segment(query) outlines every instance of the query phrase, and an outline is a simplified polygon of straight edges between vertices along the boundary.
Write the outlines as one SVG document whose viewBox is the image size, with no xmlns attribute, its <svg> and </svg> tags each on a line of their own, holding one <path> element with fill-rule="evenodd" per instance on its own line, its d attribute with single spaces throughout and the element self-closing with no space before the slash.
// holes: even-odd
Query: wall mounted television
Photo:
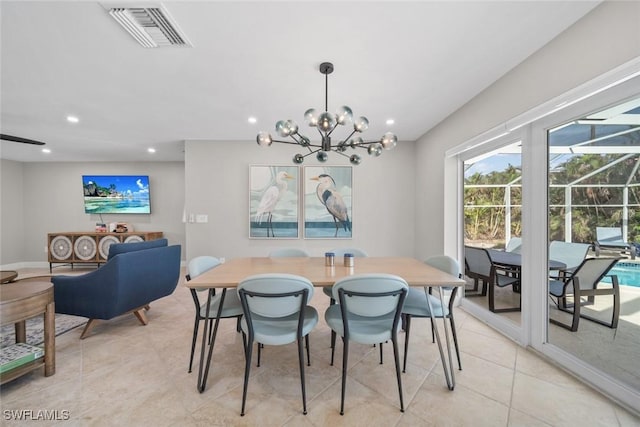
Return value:
<svg viewBox="0 0 640 427">
<path fill-rule="evenodd" d="M 149 191 L 149 177 L 145 175 L 82 175 L 85 213 L 92 214 L 151 214 Z"/>
</svg>

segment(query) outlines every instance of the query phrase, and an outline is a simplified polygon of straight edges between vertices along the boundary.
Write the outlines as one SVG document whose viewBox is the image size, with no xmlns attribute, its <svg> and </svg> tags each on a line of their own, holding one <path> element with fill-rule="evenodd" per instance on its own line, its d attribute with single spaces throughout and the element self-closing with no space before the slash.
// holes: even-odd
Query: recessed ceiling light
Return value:
<svg viewBox="0 0 640 427">
<path fill-rule="evenodd" d="M 40 151 L 43 151 L 41 152 L 47 154 L 51 153 L 51 150 L 47 148 L 44 148 Z"/>
<path fill-rule="evenodd" d="M 79 122 L 79 118 L 78 117 L 69 115 L 68 117 L 67 115 L 67 121 L 71 123 L 77 123 Z"/>
<path fill-rule="evenodd" d="M 393 125 L 395 122 L 395 120 L 393 119 L 387 119 L 386 122 L 387 125 Z"/>
<path fill-rule="evenodd" d="M 248 118 L 248 122 L 251 124 L 255 124 L 257 121 L 256 117 L 251 116 L 251 117 Z"/>
<path fill-rule="evenodd" d="M 154 148 L 149 148 L 146 150 L 150 153 L 155 153 L 156 151 L 156 149 Z"/>
</svg>

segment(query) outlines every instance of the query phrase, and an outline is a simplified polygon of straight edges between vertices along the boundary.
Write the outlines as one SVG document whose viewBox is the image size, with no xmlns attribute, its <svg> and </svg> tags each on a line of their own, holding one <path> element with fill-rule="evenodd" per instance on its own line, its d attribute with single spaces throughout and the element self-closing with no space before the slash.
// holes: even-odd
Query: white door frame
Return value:
<svg viewBox="0 0 640 427">
<path fill-rule="evenodd" d="M 640 93 L 640 56 L 586 83 L 563 94 L 447 151 L 445 161 L 445 194 L 457 195 L 444 200 L 444 231 L 445 253 L 456 255 L 460 263 L 464 261 L 463 161 L 483 152 L 489 151 L 513 141 L 514 132 L 519 131 L 523 141 L 522 150 L 522 195 L 523 211 L 522 220 L 523 240 L 522 249 L 523 259 L 521 327 L 507 320 L 463 299 L 461 303 L 464 309 L 522 345 L 531 347 L 580 378 L 629 408 L 640 408 L 640 392 L 611 377 L 571 354 L 548 342 L 547 335 L 548 294 L 546 286 L 532 286 L 532 284 L 547 282 L 548 242 L 548 155 L 546 130 L 567 121 L 619 102 Z"/>
</svg>

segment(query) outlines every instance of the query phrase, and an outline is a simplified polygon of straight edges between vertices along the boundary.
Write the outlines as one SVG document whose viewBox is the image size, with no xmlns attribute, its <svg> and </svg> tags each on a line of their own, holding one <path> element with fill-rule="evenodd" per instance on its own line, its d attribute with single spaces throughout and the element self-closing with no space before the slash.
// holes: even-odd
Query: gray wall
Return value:
<svg viewBox="0 0 640 427">
<path fill-rule="evenodd" d="M 24 228 L 23 212 L 24 202 L 23 163 L 6 160 L 0 160 L 0 231 L 1 235 L 0 242 L 0 265 L 20 262 L 24 260 L 23 232 Z"/>
<path fill-rule="evenodd" d="M 275 247 L 292 246 L 306 248 L 313 256 L 319 256 L 327 249 L 342 246 L 355 246 L 364 249 L 372 256 L 395 255 L 413 256 L 414 239 L 415 207 L 413 197 L 415 193 L 414 164 L 415 146 L 414 142 L 399 142 L 395 150 L 385 151 L 379 158 L 372 158 L 363 151 L 363 163 L 353 167 L 353 240 L 305 239 L 301 238 L 284 240 L 249 239 L 249 165 L 292 165 L 291 159 L 297 151 L 294 146 L 279 144 L 266 148 L 258 147 L 255 142 L 229 142 L 187 141 L 185 145 L 186 197 L 187 212 L 195 214 L 208 214 L 209 223 L 187 223 L 188 259 L 200 255 L 208 254 L 220 257 L 265 256 Z M 332 152 L 327 165 L 349 165 L 348 160 Z M 306 161 L 306 165 L 319 166 L 318 162 L 311 155 Z"/>
<path fill-rule="evenodd" d="M 47 233 L 71 231 L 94 231 L 96 222 L 100 222 L 100 216 L 84 213 L 81 175 L 90 174 L 98 175 L 105 174 L 147 174 L 150 178 L 151 215 L 116 214 L 102 215 L 103 222 L 121 221 L 131 223 L 136 231 L 162 231 L 171 244 L 182 244 L 184 257 L 185 236 L 182 218 L 184 203 L 184 162 L 88 163 L 70 162 L 61 163 L 47 162 L 21 163 L 2 160 L 2 250 L 0 266 L 18 262 L 46 262 Z M 12 206 L 20 206 L 17 210 Z"/>
<path fill-rule="evenodd" d="M 640 52 L 640 2 L 605 2 L 530 57 L 418 140 L 416 150 L 416 164 L 430 167 L 416 167 L 416 219 L 416 245 L 415 256 L 422 259 L 443 252 L 445 239 L 452 238 L 443 233 L 441 226 L 444 222 L 444 162 L 433 159 L 444 159 L 447 150 L 577 86 L 639 56 Z M 450 190 L 445 197 L 456 197 Z"/>
</svg>

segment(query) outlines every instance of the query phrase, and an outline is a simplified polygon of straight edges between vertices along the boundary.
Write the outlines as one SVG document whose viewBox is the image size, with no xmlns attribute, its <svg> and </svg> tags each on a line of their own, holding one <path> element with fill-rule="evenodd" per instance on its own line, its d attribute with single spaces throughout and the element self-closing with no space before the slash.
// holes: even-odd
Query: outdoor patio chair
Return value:
<svg viewBox="0 0 640 427">
<path fill-rule="evenodd" d="M 558 241 L 552 241 L 549 246 L 549 259 L 566 264 L 566 268 L 560 271 L 559 274 L 556 274 L 557 270 L 550 274 L 551 277 L 557 278 L 572 272 L 583 262 L 591 246 L 590 244 Z"/>
<path fill-rule="evenodd" d="M 600 256 L 600 252 L 602 248 L 616 250 L 625 253 L 629 253 L 631 259 L 635 259 L 638 249 L 636 245 L 627 242 L 623 240 L 622 231 L 620 227 L 596 227 L 596 240 L 593 244 L 595 250 L 596 256 Z"/>
<path fill-rule="evenodd" d="M 619 258 L 589 258 L 584 260 L 575 272 L 562 280 L 550 280 L 549 285 L 549 294 L 555 301 L 557 308 L 562 311 L 572 314 L 572 321 L 570 325 L 551 318 L 548 320 L 554 324 L 573 331 L 577 331 L 579 322 L 581 317 L 612 328 L 616 328 L 618 323 L 620 308 L 620 294 L 617 275 L 609 275 L 613 286 L 603 288 L 598 286 L 602 280 L 616 263 Z M 595 300 L 595 296 L 609 295 L 613 297 L 612 317 L 610 323 L 588 316 L 581 312 L 581 305 L 592 304 Z M 566 300 L 569 296 L 573 298 L 573 304 L 569 305 Z"/>
<path fill-rule="evenodd" d="M 520 303 L 517 307 L 499 308 L 495 308 L 495 287 L 503 288 L 509 286 L 513 288 L 519 287 L 520 283 L 520 275 L 519 270 L 511 269 L 506 266 L 499 266 L 494 264 L 488 251 L 483 248 L 469 246 L 465 246 L 465 274 L 469 277 L 474 279 L 474 286 L 476 290 L 478 281 L 482 280 L 482 291 L 477 294 L 467 296 L 484 296 L 488 294 L 488 302 L 489 310 L 493 312 L 508 312 L 520 310 Z"/>
<path fill-rule="evenodd" d="M 521 252 L 522 240 L 520 237 L 512 237 L 507 244 L 505 248 L 505 251 L 509 252 L 520 253 Z"/>
</svg>

